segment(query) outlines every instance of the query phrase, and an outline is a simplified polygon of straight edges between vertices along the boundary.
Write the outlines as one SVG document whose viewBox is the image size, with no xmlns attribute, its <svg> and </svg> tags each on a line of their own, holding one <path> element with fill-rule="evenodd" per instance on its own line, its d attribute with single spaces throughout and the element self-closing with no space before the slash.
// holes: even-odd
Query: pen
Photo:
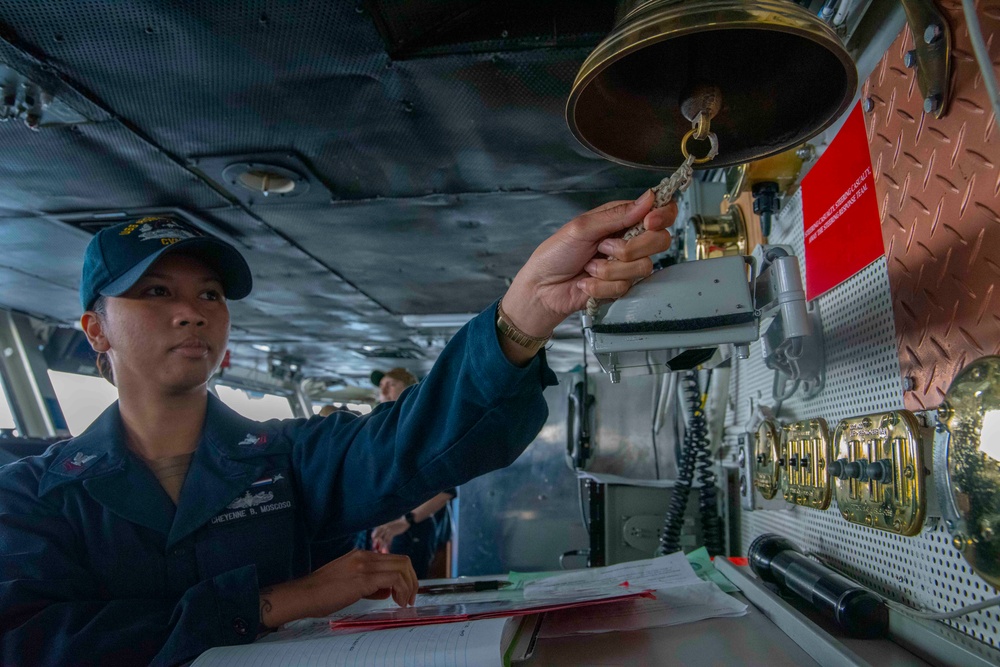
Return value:
<svg viewBox="0 0 1000 667">
<path fill-rule="evenodd" d="M 456 583 L 429 585 L 418 587 L 418 593 L 423 594 L 440 594 L 487 591 L 493 591 L 502 589 L 512 585 L 512 582 L 503 580 L 489 580 L 485 581 L 480 581 Z"/>
</svg>

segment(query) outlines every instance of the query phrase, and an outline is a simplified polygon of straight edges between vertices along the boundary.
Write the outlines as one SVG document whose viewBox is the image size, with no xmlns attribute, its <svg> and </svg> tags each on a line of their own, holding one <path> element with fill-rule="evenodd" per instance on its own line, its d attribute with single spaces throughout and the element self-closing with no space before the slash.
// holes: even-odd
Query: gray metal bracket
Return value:
<svg viewBox="0 0 1000 667">
<path fill-rule="evenodd" d="M 951 71 L 951 59 L 952 39 L 951 30 L 944 16 L 932 0 L 901 0 L 913 36 L 915 48 L 906 54 L 904 61 L 907 67 L 916 68 L 918 86 L 924 99 L 924 112 L 940 119 L 947 111 L 949 100 L 949 87 Z"/>
</svg>

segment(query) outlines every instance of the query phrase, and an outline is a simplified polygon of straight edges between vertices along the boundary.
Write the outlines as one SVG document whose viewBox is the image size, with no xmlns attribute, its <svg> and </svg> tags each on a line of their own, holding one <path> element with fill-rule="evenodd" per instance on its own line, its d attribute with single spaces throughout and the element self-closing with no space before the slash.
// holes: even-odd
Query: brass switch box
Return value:
<svg viewBox="0 0 1000 667">
<path fill-rule="evenodd" d="M 753 483 L 764 499 L 771 500 L 778 492 L 782 461 L 780 455 L 780 426 L 772 420 L 764 420 L 758 428 L 754 438 L 754 448 Z"/>
<path fill-rule="evenodd" d="M 828 470 L 828 465 L 832 458 L 832 446 L 827 423 L 824 419 L 817 418 L 785 425 L 782 431 L 781 458 L 785 461 L 779 484 L 781 492 L 787 502 L 824 511 L 830 506 L 832 493 Z"/>
<path fill-rule="evenodd" d="M 926 511 L 925 469 L 919 425 L 914 415 L 906 409 L 845 419 L 838 424 L 834 438 L 837 459 L 828 466 L 838 506 L 844 518 L 851 522 L 906 536 L 916 535 L 921 531 Z"/>
<path fill-rule="evenodd" d="M 959 550 L 978 575 L 996 588 L 1000 588 L 1000 356 L 987 356 L 976 360 L 967 366 L 956 376 L 948 390 L 945 403 L 939 408 L 936 441 L 934 447 L 934 474 L 946 524 L 952 535 L 952 545 Z"/>
</svg>

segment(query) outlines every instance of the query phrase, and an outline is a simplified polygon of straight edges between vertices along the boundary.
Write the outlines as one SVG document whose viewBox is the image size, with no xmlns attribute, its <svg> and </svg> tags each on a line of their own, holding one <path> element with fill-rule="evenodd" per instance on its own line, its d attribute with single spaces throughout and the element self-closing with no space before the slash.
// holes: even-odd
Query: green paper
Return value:
<svg viewBox="0 0 1000 667">
<path fill-rule="evenodd" d="M 526 573 L 520 572 L 510 571 L 507 579 L 514 584 L 512 589 L 522 589 L 526 583 L 546 578 L 555 575 L 564 574 L 569 571 L 553 571 L 531 572 Z"/>
<path fill-rule="evenodd" d="M 716 570 L 711 560 L 705 547 L 702 547 L 685 555 L 697 575 L 702 579 L 706 581 L 710 581 L 718 585 L 721 590 L 727 593 L 739 592 L 739 588 L 732 584 L 726 577 Z"/>
</svg>

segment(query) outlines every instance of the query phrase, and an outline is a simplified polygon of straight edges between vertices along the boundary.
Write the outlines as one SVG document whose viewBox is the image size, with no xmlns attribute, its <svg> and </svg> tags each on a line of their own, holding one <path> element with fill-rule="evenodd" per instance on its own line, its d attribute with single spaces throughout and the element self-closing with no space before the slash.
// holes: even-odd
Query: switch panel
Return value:
<svg viewBox="0 0 1000 667">
<path fill-rule="evenodd" d="M 763 498 L 769 500 L 776 496 L 779 486 L 781 469 L 784 464 L 780 454 L 780 425 L 773 420 L 767 419 L 760 424 L 754 437 L 753 485 L 761 494 Z"/>
<path fill-rule="evenodd" d="M 851 522 L 906 536 L 912 536 L 920 533 L 926 513 L 925 465 L 919 425 L 914 415 L 906 409 L 845 419 L 838 424 L 834 438 L 836 460 L 829 464 L 828 469 L 838 506 L 844 518 Z"/>
<path fill-rule="evenodd" d="M 785 425 L 782 430 L 781 457 L 785 463 L 781 471 L 779 486 L 785 500 L 790 503 L 821 510 L 825 510 L 830 506 L 832 493 L 828 470 L 828 465 L 832 458 L 832 446 L 827 423 L 822 417 Z"/>
</svg>

